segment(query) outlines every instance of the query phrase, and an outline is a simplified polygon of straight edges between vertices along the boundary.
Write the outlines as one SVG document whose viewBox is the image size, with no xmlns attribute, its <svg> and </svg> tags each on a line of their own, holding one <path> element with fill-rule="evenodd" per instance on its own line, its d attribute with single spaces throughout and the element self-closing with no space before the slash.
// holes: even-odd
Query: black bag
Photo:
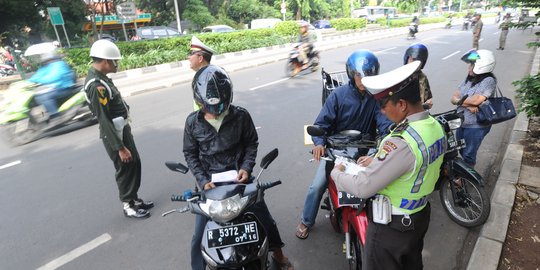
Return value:
<svg viewBox="0 0 540 270">
<path fill-rule="evenodd" d="M 516 113 L 512 100 L 503 96 L 501 91 L 497 85 L 498 92 L 496 92 L 494 97 L 489 97 L 483 104 L 479 106 L 479 110 L 476 114 L 477 122 L 481 124 L 496 124 L 514 118 L 516 115 Z"/>
</svg>

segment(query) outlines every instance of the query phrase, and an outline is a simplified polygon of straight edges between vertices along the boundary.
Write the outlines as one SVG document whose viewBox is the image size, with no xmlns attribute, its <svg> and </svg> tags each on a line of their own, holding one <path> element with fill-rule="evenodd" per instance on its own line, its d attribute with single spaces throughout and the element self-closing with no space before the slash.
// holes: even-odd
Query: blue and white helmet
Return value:
<svg viewBox="0 0 540 270">
<path fill-rule="evenodd" d="M 378 59 L 371 51 L 365 50 L 357 50 L 351 54 L 347 60 L 346 65 L 346 71 L 350 81 L 353 81 L 356 74 L 358 74 L 362 77 L 378 75 L 380 66 Z"/>
</svg>

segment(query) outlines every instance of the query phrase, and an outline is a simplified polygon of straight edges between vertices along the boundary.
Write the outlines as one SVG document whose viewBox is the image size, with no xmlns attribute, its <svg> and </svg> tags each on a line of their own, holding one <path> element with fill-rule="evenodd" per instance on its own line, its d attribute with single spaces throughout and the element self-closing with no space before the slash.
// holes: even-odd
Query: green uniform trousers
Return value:
<svg viewBox="0 0 540 270">
<path fill-rule="evenodd" d="M 125 125 L 123 132 L 123 142 L 125 146 L 131 152 L 132 158 L 131 162 L 123 163 L 120 158 L 118 152 L 112 149 L 106 137 L 101 138 L 108 154 L 113 163 L 116 170 L 115 176 L 119 192 L 119 199 L 123 202 L 128 202 L 132 200 L 138 199 L 137 193 L 139 189 L 141 181 L 141 161 L 132 135 L 130 125 Z"/>
</svg>

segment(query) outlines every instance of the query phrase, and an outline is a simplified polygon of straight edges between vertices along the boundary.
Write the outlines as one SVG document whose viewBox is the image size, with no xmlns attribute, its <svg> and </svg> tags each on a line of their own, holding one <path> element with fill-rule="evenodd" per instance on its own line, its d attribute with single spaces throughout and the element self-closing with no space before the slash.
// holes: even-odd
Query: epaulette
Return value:
<svg viewBox="0 0 540 270">
<path fill-rule="evenodd" d="M 391 134 L 393 135 L 397 135 L 399 136 L 402 132 L 406 130 L 408 126 L 408 119 L 405 119 L 405 120 L 399 123 L 394 125 L 391 129 Z"/>
</svg>

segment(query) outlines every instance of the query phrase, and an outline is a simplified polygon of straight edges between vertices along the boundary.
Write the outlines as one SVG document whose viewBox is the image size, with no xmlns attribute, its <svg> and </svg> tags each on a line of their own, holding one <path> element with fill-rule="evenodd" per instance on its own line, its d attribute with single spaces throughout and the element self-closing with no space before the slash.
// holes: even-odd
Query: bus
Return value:
<svg viewBox="0 0 540 270">
<path fill-rule="evenodd" d="M 396 17 L 396 8 L 394 7 L 369 6 L 368 6 L 362 8 L 353 10 L 352 14 L 353 18 L 361 18 L 363 17 L 367 19 L 369 23 L 371 23 L 375 22 L 378 18 L 380 18 L 388 16 L 392 18 Z"/>
</svg>

